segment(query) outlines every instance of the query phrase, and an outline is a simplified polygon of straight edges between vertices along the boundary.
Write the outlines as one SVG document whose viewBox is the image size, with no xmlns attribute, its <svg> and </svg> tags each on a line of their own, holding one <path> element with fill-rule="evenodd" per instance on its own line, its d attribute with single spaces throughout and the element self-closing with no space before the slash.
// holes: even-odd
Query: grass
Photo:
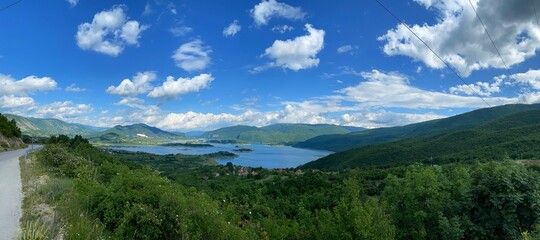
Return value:
<svg viewBox="0 0 540 240">
<path fill-rule="evenodd" d="M 87 210 L 83 208 L 81 204 L 75 200 L 73 188 L 73 180 L 65 178 L 58 177 L 53 174 L 39 162 L 35 155 L 27 160 L 22 157 L 20 159 L 21 178 L 22 182 L 24 199 L 22 207 L 21 230 L 19 234 L 19 240 L 34 239 L 105 239 L 104 225 L 87 214 Z"/>
</svg>

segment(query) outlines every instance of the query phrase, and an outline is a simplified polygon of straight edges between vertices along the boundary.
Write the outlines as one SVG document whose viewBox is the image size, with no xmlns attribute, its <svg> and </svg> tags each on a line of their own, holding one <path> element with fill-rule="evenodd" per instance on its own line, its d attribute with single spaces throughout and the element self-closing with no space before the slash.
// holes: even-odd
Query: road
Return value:
<svg viewBox="0 0 540 240">
<path fill-rule="evenodd" d="M 22 194 L 22 188 L 19 163 L 19 157 L 24 156 L 26 152 L 32 148 L 30 145 L 29 148 L 5 152 L 0 152 L 0 239 L 4 240 L 14 239 L 19 228 L 19 220 L 21 216 Z M 42 146 L 34 145 L 34 149 L 40 148 Z"/>
</svg>

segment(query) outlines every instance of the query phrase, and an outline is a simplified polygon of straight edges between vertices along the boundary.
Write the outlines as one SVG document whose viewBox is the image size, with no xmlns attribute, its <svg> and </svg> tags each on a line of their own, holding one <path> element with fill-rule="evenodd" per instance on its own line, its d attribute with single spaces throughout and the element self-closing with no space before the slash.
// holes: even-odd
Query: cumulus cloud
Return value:
<svg viewBox="0 0 540 240">
<path fill-rule="evenodd" d="M 522 85 L 527 86 L 535 90 L 540 90 L 540 70 L 533 70 L 531 69 L 524 73 L 519 73 L 513 74 L 509 76 L 511 83 L 516 83 Z"/>
<path fill-rule="evenodd" d="M 300 36 L 293 39 L 285 40 L 278 40 L 274 41 L 273 45 L 265 50 L 264 56 L 271 58 L 273 61 L 266 66 L 268 67 L 279 67 L 289 69 L 296 71 L 304 69 L 316 67 L 320 61 L 316 55 L 324 48 L 324 41 L 325 31 L 321 29 L 314 29 L 311 24 L 306 24 L 305 27 L 308 34 L 304 36 Z"/>
<path fill-rule="evenodd" d="M 14 95 L 3 95 L 5 96 L 0 96 L 0 109 L 10 109 L 8 110 L 14 109 L 18 109 L 20 110 L 21 108 L 25 109 L 31 107 L 35 105 L 35 101 L 30 97 L 18 97 Z"/>
<path fill-rule="evenodd" d="M 223 33 L 224 36 L 226 37 L 235 36 L 241 29 L 241 24 L 240 26 L 237 20 L 234 20 L 228 27 L 224 28 Z"/>
<path fill-rule="evenodd" d="M 169 29 L 169 32 L 174 35 L 172 36 L 179 37 L 184 36 L 189 33 L 193 31 L 194 30 L 190 27 L 183 25 L 178 25 L 180 26 L 176 26 Z"/>
<path fill-rule="evenodd" d="M 57 82 L 49 77 L 43 77 L 29 76 L 20 80 L 16 80 L 10 76 L 0 74 L 0 95 L 14 94 L 17 95 L 25 95 L 29 93 L 40 91 L 44 91 L 53 90 L 57 88 Z"/>
<path fill-rule="evenodd" d="M 276 17 L 283 18 L 291 20 L 301 20 L 305 17 L 306 13 L 299 7 L 294 7 L 287 4 L 278 2 L 275 0 L 264 0 L 258 4 L 251 10 L 251 14 L 257 26 L 266 25 L 272 18 Z"/>
<path fill-rule="evenodd" d="M 76 6 L 78 4 L 79 0 L 66 0 L 71 6 L 72 7 Z"/>
<path fill-rule="evenodd" d="M 63 102 L 55 102 L 45 105 L 41 106 L 37 109 L 36 114 L 41 117 L 48 117 L 60 119 L 65 119 L 74 118 L 80 116 L 80 115 L 89 113 L 93 111 L 93 107 L 89 104 L 74 104 L 70 101 L 65 101 Z"/>
<path fill-rule="evenodd" d="M 192 92 L 197 92 L 210 86 L 210 84 L 214 79 L 211 74 L 201 74 L 192 78 L 179 78 L 176 80 L 171 76 L 167 77 L 166 81 L 160 86 L 153 89 L 148 95 L 148 97 L 155 98 L 164 98 L 166 99 L 175 98 L 181 95 Z"/>
<path fill-rule="evenodd" d="M 521 103 L 527 104 L 540 103 L 540 92 L 529 92 L 521 94 L 520 94 L 518 98 L 518 102 Z"/>
<path fill-rule="evenodd" d="M 64 91 L 71 92 L 83 92 L 87 90 L 84 88 L 77 87 L 76 84 L 72 84 L 64 89 L 66 90 Z"/>
<path fill-rule="evenodd" d="M 272 30 L 273 32 L 277 32 L 282 34 L 290 31 L 294 30 L 294 27 L 287 25 L 279 25 L 272 27 L 271 31 Z"/>
<path fill-rule="evenodd" d="M 477 82 L 472 84 L 462 85 L 458 85 L 449 89 L 451 93 L 456 94 L 475 95 L 477 94 L 481 96 L 490 96 L 494 93 L 496 93 L 501 92 L 500 85 L 502 84 L 503 80 L 504 79 L 499 78 L 495 78 L 495 80 L 493 83 L 483 82 Z"/>
<path fill-rule="evenodd" d="M 109 86 L 106 91 L 110 94 L 125 97 L 132 96 L 136 96 L 136 95 L 145 93 L 152 89 L 150 82 L 155 80 L 157 77 L 155 72 L 146 71 L 148 72 L 140 72 L 135 75 L 132 80 L 128 79 L 124 79 L 118 86 Z"/>
<path fill-rule="evenodd" d="M 485 103 L 479 98 L 475 96 L 462 96 L 446 93 L 421 89 L 411 85 L 407 77 L 398 73 L 386 73 L 376 70 L 369 72 L 362 72 L 363 78 L 367 80 L 355 86 L 349 87 L 336 91 L 342 95 L 329 96 L 328 99 L 333 99 L 349 101 L 365 107 L 396 107 L 414 109 L 422 108 L 427 109 L 456 108 L 470 108 L 487 107 Z M 483 98 L 491 105 L 498 105 L 516 102 L 514 98 L 497 97 Z"/>
<path fill-rule="evenodd" d="M 375 128 L 391 126 L 401 126 L 419 122 L 422 122 L 447 117 L 447 116 L 431 113 L 420 113 L 416 114 L 410 113 L 403 113 L 391 112 L 384 110 L 380 110 L 376 111 L 365 111 L 353 113 L 352 114 L 346 113 L 341 115 L 341 119 L 344 125 L 361 126 L 367 128 Z"/>
<path fill-rule="evenodd" d="M 144 105 L 145 101 L 144 100 L 136 97 L 124 97 L 126 98 L 122 98 L 119 102 L 115 103 L 115 105 L 121 105 L 128 106 L 134 108 L 144 109 L 147 107 Z"/>
<path fill-rule="evenodd" d="M 459 71 L 460 75 L 466 77 L 476 70 L 491 68 L 505 68 L 505 67 L 467 0 L 453 0 L 449 1 L 437 0 L 414 0 L 428 9 L 434 9 L 439 15 L 438 21 L 431 25 L 425 23 L 421 25 L 414 24 L 409 27 L 435 50 L 446 62 Z M 511 66 L 523 62 L 536 54 L 536 50 L 540 48 L 540 30 L 537 25 L 534 11 L 530 6 L 530 0 L 500 1 L 479 0 L 472 1 L 507 65 Z M 395 29 L 391 29 L 384 35 L 377 38 L 385 43 L 383 50 L 388 56 L 401 55 L 410 57 L 414 60 L 422 62 L 430 68 L 440 69 L 445 67 L 441 61 L 402 25 L 398 25 Z"/>
<path fill-rule="evenodd" d="M 344 45 L 337 48 L 337 52 L 341 54 L 341 53 L 345 53 L 350 52 L 358 48 L 357 46 L 348 45 Z"/>
<path fill-rule="evenodd" d="M 194 71 L 200 70 L 204 70 L 210 63 L 211 59 L 209 55 L 212 51 L 209 46 L 205 46 L 201 40 L 198 39 L 181 45 L 174 53 L 172 57 L 175 61 L 177 66 L 189 72 Z"/>
<path fill-rule="evenodd" d="M 150 26 L 144 25 L 140 25 L 140 23 L 134 20 L 128 20 L 128 18 L 124 12 L 124 6 L 114 6 L 112 9 L 103 11 L 95 14 L 91 23 L 86 22 L 79 25 L 76 36 L 77 44 L 82 50 L 91 50 L 111 56 L 118 56 L 124 49 L 125 45 L 137 45 L 142 31 L 146 30 Z"/>
</svg>

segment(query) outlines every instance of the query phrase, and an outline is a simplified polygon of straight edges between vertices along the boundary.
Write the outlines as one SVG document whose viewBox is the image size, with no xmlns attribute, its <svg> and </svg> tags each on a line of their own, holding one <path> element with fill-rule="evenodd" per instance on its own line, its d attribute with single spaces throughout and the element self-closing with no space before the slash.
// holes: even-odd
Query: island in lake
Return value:
<svg viewBox="0 0 540 240">
<path fill-rule="evenodd" d="M 254 150 L 247 148 L 237 148 L 239 149 L 234 149 L 231 151 L 238 152 L 251 152 Z"/>
<path fill-rule="evenodd" d="M 174 146 L 191 147 L 213 147 L 213 145 L 206 143 L 191 143 L 187 142 L 189 143 L 167 143 L 159 145 L 161 146 Z"/>
</svg>

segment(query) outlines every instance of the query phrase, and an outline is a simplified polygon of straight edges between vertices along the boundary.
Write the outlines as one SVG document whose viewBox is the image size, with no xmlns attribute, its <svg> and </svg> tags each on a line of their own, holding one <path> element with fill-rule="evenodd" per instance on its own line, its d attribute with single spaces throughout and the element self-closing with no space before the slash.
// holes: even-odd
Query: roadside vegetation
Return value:
<svg viewBox="0 0 540 240">
<path fill-rule="evenodd" d="M 483 163 L 475 162 L 426 165 L 418 163 L 398 167 L 353 169 L 334 172 L 312 170 L 247 168 L 229 164 L 222 166 L 211 164 L 208 157 L 197 160 L 193 157 L 147 155 L 137 158 L 126 152 L 109 152 L 95 148 L 80 136 L 71 139 L 65 136 L 51 138 L 49 144 L 37 154 L 33 161 L 22 161 L 25 195 L 23 225 L 24 230 L 47 229 L 40 233 L 51 239 L 61 234 L 66 239 L 384 239 L 538 239 L 540 227 L 540 170 L 538 166 L 506 160 Z"/>
</svg>

